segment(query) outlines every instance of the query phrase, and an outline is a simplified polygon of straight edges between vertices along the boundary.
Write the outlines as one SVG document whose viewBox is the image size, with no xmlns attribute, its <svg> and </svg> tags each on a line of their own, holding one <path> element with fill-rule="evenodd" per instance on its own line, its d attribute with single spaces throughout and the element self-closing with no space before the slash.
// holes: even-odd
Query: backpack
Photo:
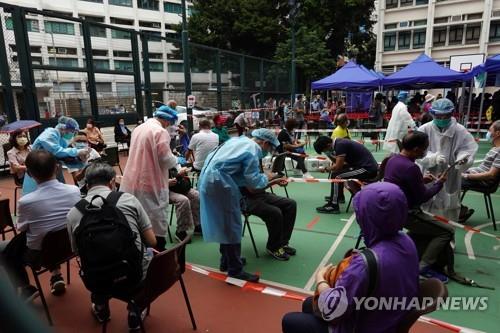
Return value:
<svg viewBox="0 0 500 333">
<path fill-rule="evenodd" d="M 135 243 L 137 235 L 132 230 L 124 214 L 115 206 L 123 192 L 111 192 L 106 199 L 99 195 L 95 195 L 90 202 L 82 198 L 75 206 L 83 215 L 79 225 L 74 232 L 76 245 L 80 259 L 80 275 L 87 289 L 92 292 L 110 294 L 120 294 L 135 288 L 142 279 L 143 271 L 142 267 L 143 251 L 138 249 Z M 94 205 L 93 201 L 99 197 L 103 202 L 101 207 Z"/>
</svg>

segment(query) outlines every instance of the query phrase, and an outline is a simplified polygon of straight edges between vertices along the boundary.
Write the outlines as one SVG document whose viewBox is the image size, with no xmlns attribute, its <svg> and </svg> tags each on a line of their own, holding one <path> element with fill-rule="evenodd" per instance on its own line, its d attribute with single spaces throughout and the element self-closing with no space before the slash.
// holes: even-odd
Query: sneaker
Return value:
<svg viewBox="0 0 500 333">
<path fill-rule="evenodd" d="M 282 248 L 286 254 L 290 255 L 288 256 L 292 256 L 296 255 L 296 249 L 292 247 L 291 248 L 288 244 L 282 247 Z"/>
<path fill-rule="evenodd" d="M 242 271 L 241 273 L 234 275 L 230 276 L 230 277 L 255 283 L 259 281 L 260 278 L 259 275 L 257 275 L 245 272 L 246 271 Z"/>
<path fill-rule="evenodd" d="M 147 310 L 147 308 L 144 308 L 140 314 L 140 319 L 137 312 L 129 310 L 128 317 L 128 321 L 129 331 L 136 331 L 140 330 L 141 326 L 141 321 L 143 321 L 146 316 Z"/>
<path fill-rule="evenodd" d="M 202 229 L 201 225 L 196 225 L 198 226 L 195 226 L 194 230 L 194 234 L 201 235 L 202 235 Z"/>
<path fill-rule="evenodd" d="M 188 233 L 185 231 L 177 231 L 175 234 L 175 239 L 179 242 L 181 242 L 188 237 Z M 189 240 L 188 243 L 189 245 L 191 242 L 191 240 Z"/>
<path fill-rule="evenodd" d="M 32 301 L 37 297 L 39 296 L 39 292 L 37 288 L 31 285 L 29 285 L 24 287 L 23 287 L 20 289 L 19 296 L 23 301 L 27 302 L 27 303 Z"/>
<path fill-rule="evenodd" d="M 51 293 L 56 296 L 58 296 L 64 294 L 66 290 L 66 284 L 61 274 L 56 274 L 58 275 L 53 275 L 50 280 Z"/>
<path fill-rule="evenodd" d="M 227 264 L 220 264 L 219 269 L 222 272 L 226 272 L 228 268 L 227 269 Z M 245 257 L 241 257 L 240 259 L 242 263 L 243 266 L 245 266 L 247 262 Z"/>
<path fill-rule="evenodd" d="M 445 284 L 448 283 L 449 280 L 447 276 L 430 268 L 430 265 L 426 267 L 422 268 L 419 273 L 420 278 L 423 279 L 435 278 L 439 280 Z"/>
<path fill-rule="evenodd" d="M 276 249 L 278 250 L 273 251 L 269 249 L 266 249 L 269 255 L 270 255 L 274 258 L 281 261 L 285 261 L 289 260 L 290 256 L 285 252 L 283 248 Z"/>
<path fill-rule="evenodd" d="M 106 322 L 110 320 L 110 310 L 108 305 L 97 305 L 93 303 L 92 302 L 91 309 L 92 314 L 96 320 L 100 323 L 102 323 Z"/>
<path fill-rule="evenodd" d="M 304 173 L 302 177 L 305 179 L 314 179 L 314 178 L 309 172 L 305 172 L 307 173 Z"/>
<path fill-rule="evenodd" d="M 338 199 L 338 203 L 341 204 L 345 204 L 345 197 L 339 197 Z M 325 195 L 324 200 L 328 202 L 329 200 L 330 202 L 331 198 L 330 196 L 326 196 Z"/>
<path fill-rule="evenodd" d="M 331 203 L 327 203 L 327 204 L 321 207 L 317 207 L 316 210 L 318 213 L 331 214 L 340 214 L 340 211 L 339 206 Z"/>
</svg>

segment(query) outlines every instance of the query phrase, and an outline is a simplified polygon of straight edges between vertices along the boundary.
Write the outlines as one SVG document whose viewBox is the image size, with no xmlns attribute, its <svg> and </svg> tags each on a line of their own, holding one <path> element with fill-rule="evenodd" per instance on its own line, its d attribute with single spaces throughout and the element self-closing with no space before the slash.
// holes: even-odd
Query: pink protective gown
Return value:
<svg viewBox="0 0 500 333">
<path fill-rule="evenodd" d="M 170 137 L 167 130 L 162 127 L 159 121 L 153 118 L 148 120 L 143 124 L 134 129 L 131 136 L 131 142 L 128 160 L 124 172 L 123 179 L 120 186 L 120 190 L 135 195 L 145 209 L 151 221 L 154 233 L 158 236 L 163 237 L 167 234 L 167 210 L 169 202 L 169 188 L 168 186 L 169 174 L 168 170 L 176 165 L 177 161 L 170 148 Z"/>
</svg>

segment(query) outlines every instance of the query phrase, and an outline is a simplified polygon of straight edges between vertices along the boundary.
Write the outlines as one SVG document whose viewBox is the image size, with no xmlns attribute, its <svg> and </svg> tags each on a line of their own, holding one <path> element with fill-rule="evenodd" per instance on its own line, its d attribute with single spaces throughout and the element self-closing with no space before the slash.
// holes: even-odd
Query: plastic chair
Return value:
<svg viewBox="0 0 500 333">
<path fill-rule="evenodd" d="M 150 262 L 145 279 L 140 285 L 137 290 L 128 295 L 113 295 L 113 297 L 122 301 L 130 303 L 138 311 L 147 307 L 147 315 L 150 314 L 151 303 L 168 290 L 179 280 L 192 324 L 193 330 L 197 329 L 196 323 L 182 276 L 185 271 L 185 247 L 191 237 L 188 237 L 172 248 L 161 252 L 155 255 Z M 145 332 L 143 321 L 140 320 L 141 332 Z M 102 332 L 106 333 L 107 321 L 102 326 Z"/>
<path fill-rule="evenodd" d="M 446 299 L 448 296 L 448 291 L 446 286 L 442 282 L 435 278 L 431 278 L 420 283 L 419 294 L 418 296 L 420 300 L 425 298 L 426 300 L 430 298 L 434 301 L 423 309 L 413 310 L 406 315 L 399 324 L 396 330 L 397 333 L 408 333 L 410 329 L 420 316 L 430 313 L 436 310 L 440 299 Z M 421 304 L 424 304 L 421 300 L 420 305 Z"/>
<path fill-rule="evenodd" d="M 104 149 L 104 153 L 103 160 L 112 166 L 118 166 L 119 169 L 121 174 L 123 175 L 123 173 L 122 169 L 120 165 L 118 147 L 116 146 L 114 147 L 108 147 Z"/>
<path fill-rule="evenodd" d="M 65 228 L 57 231 L 53 231 L 46 234 L 42 242 L 42 246 L 39 263 L 35 264 L 28 264 L 32 271 L 43 307 L 50 325 L 52 326 L 53 323 L 39 279 L 39 275 L 40 275 L 50 270 L 46 267 L 54 267 L 63 263 L 66 262 L 67 272 L 67 283 L 70 284 L 70 260 L 75 257 L 75 255 L 72 250 L 67 229 Z"/>
<path fill-rule="evenodd" d="M 483 187 L 462 187 L 463 191 L 461 199 L 462 202 L 467 191 L 472 191 L 482 193 L 484 198 L 487 215 L 487 217 L 491 219 L 495 232 L 497 229 L 496 222 L 494 212 L 494 208 L 492 204 L 491 195 L 497 191 L 500 181 L 500 177 L 496 177 L 498 178 L 494 184 L 487 188 Z"/>
<path fill-rule="evenodd" d="M 17 236 L 17 232 L 13 222 L 12 217 L 10 211 L 10 202 L 8 198 L 4 198 L 6 199 L 0 199 L 0 231 L 2 235 L 2 240 L 6 240 L 5 235 L 8 232 L 13 232 Z"/>
</svg>

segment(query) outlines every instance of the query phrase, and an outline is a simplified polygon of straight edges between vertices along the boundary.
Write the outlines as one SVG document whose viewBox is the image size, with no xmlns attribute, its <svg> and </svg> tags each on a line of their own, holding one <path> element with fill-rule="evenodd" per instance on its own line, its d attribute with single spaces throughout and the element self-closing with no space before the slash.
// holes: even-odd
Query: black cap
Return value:
<svg viewBox="0 0 500 333">
<path fill-rule="evenodd" d="M 331 145 L 333 141 L 330 137 L 326 136 L 320 136 L 314 143 L 313 145 L 315 150 L 317 153 L 318 154 L 322 154 L 323 151 Z"/>
</svg>

